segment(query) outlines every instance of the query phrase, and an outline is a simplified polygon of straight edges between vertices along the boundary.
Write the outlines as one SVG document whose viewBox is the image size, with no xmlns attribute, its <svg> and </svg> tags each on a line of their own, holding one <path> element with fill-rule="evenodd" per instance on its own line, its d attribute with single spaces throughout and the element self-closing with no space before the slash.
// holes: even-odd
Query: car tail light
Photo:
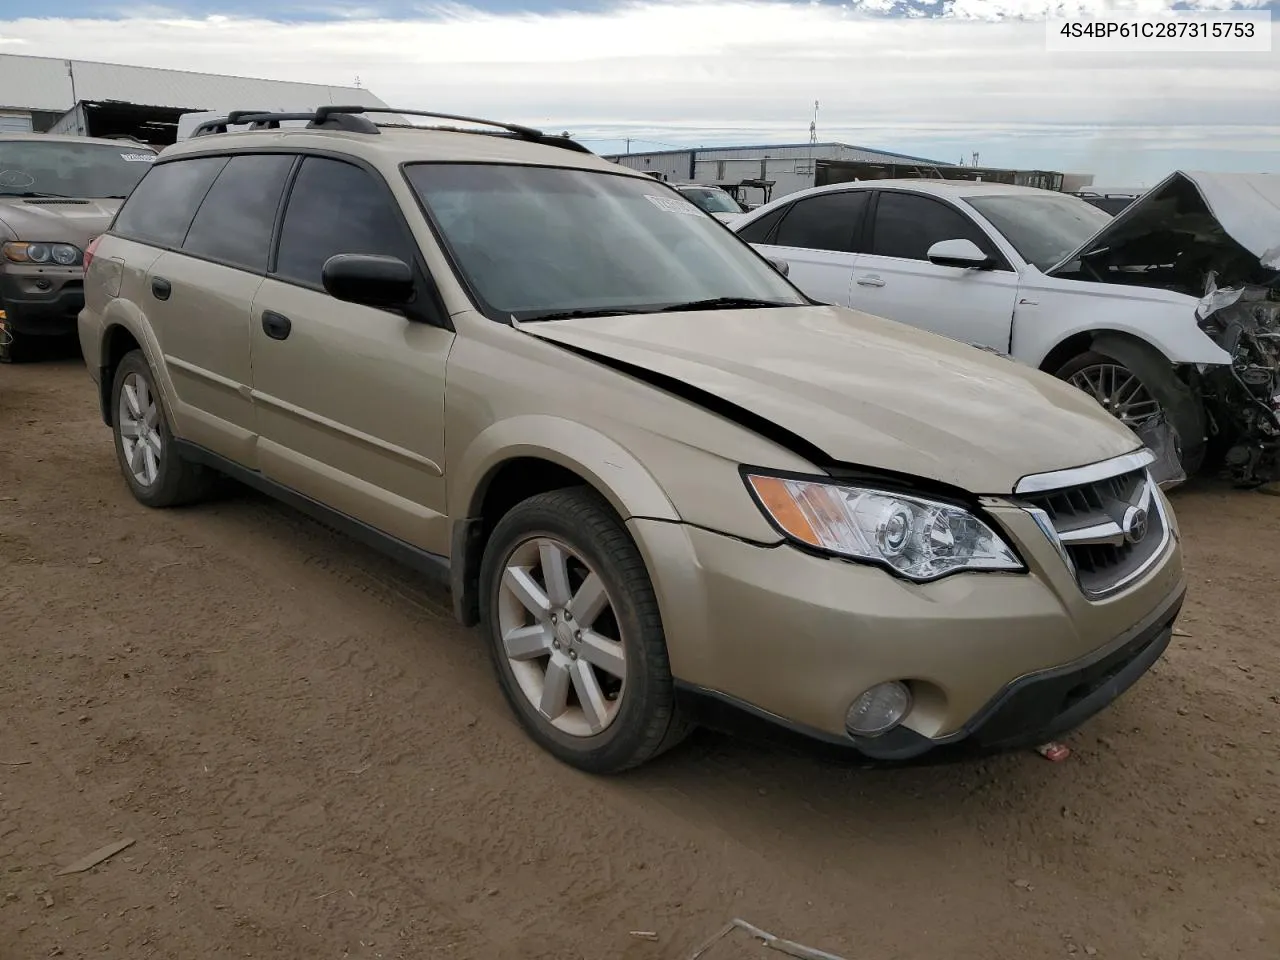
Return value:
<svg viewBox="0 0 1280 960">
<path fill-rule="evenodd" d="M 96 248 L 100 242 L 101 236 L 96 236 L 90 240 L 83 254 L 83 267 L 87 271 L 92 261 L 95 254 Z"/>
</svg>

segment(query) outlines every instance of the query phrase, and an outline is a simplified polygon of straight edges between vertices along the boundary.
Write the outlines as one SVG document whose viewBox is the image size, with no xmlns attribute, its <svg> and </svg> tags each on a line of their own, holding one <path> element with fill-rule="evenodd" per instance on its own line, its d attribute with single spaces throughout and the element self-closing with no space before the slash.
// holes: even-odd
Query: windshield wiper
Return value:
<svg viewBox="0 0 1280 960">
<path fill-rule="evenodd" d="M 766 300 L 757 298 L 727 296 L 674 304 L 659 309 L 654 312 L 674 312 L 742 308 L 769 308 L 802 306 L 803 304 Z"/>
<path fill-rule="evenodd" d="M 6 192 L 0 193 L 0 196 L 24 198 L 30 198 L 71 199 L 70 197 L 63 195 L 32 191 L 25 191 L 21 192 Z"/>
<path fill-rule="evenodd" d="M 650 312 L 648 311 L 636 311 L 612 308 L 608 309 L 578 309 L 537 314 L 521 318 L 517 318 L 519 322 L 548 321 L 583 318 L 589 318 L 627 315 L 638 312 Z"/>
</svg>

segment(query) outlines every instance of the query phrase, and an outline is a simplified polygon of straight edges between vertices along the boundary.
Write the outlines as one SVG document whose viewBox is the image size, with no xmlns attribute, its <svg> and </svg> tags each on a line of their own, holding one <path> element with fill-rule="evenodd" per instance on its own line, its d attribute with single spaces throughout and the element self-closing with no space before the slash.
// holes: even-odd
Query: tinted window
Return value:
<svg viewBox="0 0 1280 960">
<path fill-rule="evenodd" d="M 188 252 L 263 272 L 267 269 L 274 221 L 286 178 L 295 158 L 287 155 L 242 155 L 231 158 L 208 191 L 188 231 L 183 249 Z"/>
<path fill-rule="evenodd" d="M 768 237 L 773 228 L 790 209 L 790 205 L 783 205 L 778 208 L 765 214 L 736 232 L 746 242 L 759 244 L 768 243 Z"/>
<path fill-rule="evenodd" d="M 903 193 L 884 192 L 880 194 L 875 215 L 874 232 L 871 252 L 875 255 L 927 261 L 927 250 L 938 241 L 954 239 L 969 239 L 985 252 L 994 253 L 991 243 L 971 220 L 947 204 L 929 197 Z"/>
<path fill-rule="evenodd" d="M 794 205 L 779 227 L 774 241 L 776 245 L 841 252 L 852 252 L 854 236 L 867 203 L 868 192 L 864 191 L 846 191 L 801 199 Z"/>
<path fill-rule="evenodd" d="M 322 285 L 322 266 L 329 258 L 338 254 L 378 254 L 394 256 L 412 264 L 413 256 L 402 223 L 384 187 L 367 172 L 351 164 L 322 158 L 309 157 L 304 160 L 291 192 L 282 227 L 276 274 L 282 278 L 316 286 Z"/>
<path fill-rule="evenodd" d="M 224 157 L 208 157 L 157 164 L 149 170 L 131 194 L 114 222 L 112 231 L 154 245 L 176 248 L 180 247 L 196 211 L 212 183 L 228 160 Z"/>
<path fill-rule="evenodd" d="M 44 196 L 82 198 L 125 198 L 149 169 L 157 154 L 149 147 L 123 143 L 118 146 L 51 139 L 0 139 L 0 196 Z"/>
</svg>

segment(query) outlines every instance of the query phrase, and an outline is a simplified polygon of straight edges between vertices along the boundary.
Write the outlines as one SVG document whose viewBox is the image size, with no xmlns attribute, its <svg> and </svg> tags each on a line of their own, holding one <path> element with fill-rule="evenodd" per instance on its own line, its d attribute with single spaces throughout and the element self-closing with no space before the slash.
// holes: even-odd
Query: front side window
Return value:
<svg viewBox="0 0 1280 960">
<path fill-rule="evenodd" d="M 180 247 L 199 207 L 210 187 L 227 162 L 227 157 L 200 157 L 157 164 L 130 195 L 113 224 L 112 231 L 126 237 L 158 246 L 173 248 Z"/>
<path fill-rule="evenodd" d="M 1049 269 L 1088 240 L 1112 219 L 1112 214 L 1080 198 L 1061 194 L 1034 194 L 1024 195 L 1002 194 L 967 198 L 967 202 L 1000 232 L 1027 262 L 1042 270 Z"/>
<path fill-rule="evenodd" d="M 430 213 L 460 273 L 493 319 L 538 319 L 566 313 L 637 313 L 716 301 L 728 306 L 801 305 L 806 300 L 765 261 L 710 217 L 673 191 L 649 179 L 584 170 L 493 164 L 420 164 L 406 167 L 408 180 Z"/>
<path fill-rule="evenodd" d="M 293 155 L 239 155 L 231 158 L 208 191 L 190 227 L 183 245 L 184 251 L 260 272 L 267 269 L 275 217 L 286 179 L 294 161 Z"/>
<path fill-rule="evenodd" d="M 151 148 L 123 143 L 116 145 L 50 140 L 0 140 L 0 196 L 39 197 L 60 197 L 84 199 L 127 197 L 149 169 L 157 154 Z"/>
<path fill-rule="evenodd" d="M 318 157 L 307 157 L 303 162 L 291 191 L 282 227 L 276 270 L 277 277 L 310 286 L 322 287 L 322 267 L 330 257 L 340 254 L 368 254 L 393 256 L 412 264 L 415 259 L 403 223 L 386 190 L 370 173 L 350 163 Z"/>
<path fill-rule="evenodd" d="M 942 240 L 969 239 L 985 252 L 991 252 L 991 245 L 973 221 L 942 201 L 922 195 L 883 191 L 879 196 L 874 219 L 874 230 L 871 253 L 878 256 L 927 261 L 929 248 Z"/>
</svg>

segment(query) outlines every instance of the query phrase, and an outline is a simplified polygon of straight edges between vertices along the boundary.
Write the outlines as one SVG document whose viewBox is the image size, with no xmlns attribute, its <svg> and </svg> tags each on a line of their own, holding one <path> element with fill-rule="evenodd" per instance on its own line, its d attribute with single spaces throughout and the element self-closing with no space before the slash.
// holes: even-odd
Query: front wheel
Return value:
<svg viewBox="0 0 1280 960">
<path fill-rule="evenodd" d="M 487 545 L 481 567 L 481 623 L 502 689 L 525 729 L 539 745 L 563 761 L 590 773 L 614 773 L 639 765 L 679 742 L 689 730 L 679 714 L 656 596 L 639 551 L 621 522 L 600 497 L 586 488 L 573 488 L 541 494 L 521 502 L 499 521 Z"/>
<path fill-rule="evenodd" d="M 1182 470 L 1189 477 L 1198 472 L 1206 459 L 1207 427 L 1204 405 L 1187 384 L 1182 381 L 1165 358 L 1146 345 L 1108 339 L 1070 360 L 1055 373 L 1058 377 L 1092 396 L 1113 416 L 1135 431 L 1153 417 L 1162 415 L 1175 433 Z"/>
</svg>

